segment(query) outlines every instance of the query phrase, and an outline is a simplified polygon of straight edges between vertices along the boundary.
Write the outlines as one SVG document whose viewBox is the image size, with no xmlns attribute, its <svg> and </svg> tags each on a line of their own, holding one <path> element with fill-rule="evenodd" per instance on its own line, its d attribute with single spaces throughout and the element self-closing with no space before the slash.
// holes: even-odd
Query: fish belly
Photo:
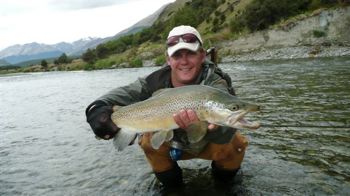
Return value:
<svg viewBox="0 0 350 196">
<path fill-rule="evenodd" d="M 120 121 L 116 120 L 116 125 L 117 123 L 118 127 L 122 128 L 139 133 L 146 132 L 151 132 L 165 130 L 170 130 L 178 128 L 178 126 L 175 122 L 172 116 L 166 117 L 158 117 L 158 119 L 155 115 L 153 118 L 142 119 L 138 119 L 122 120 Z"/>
</svg>

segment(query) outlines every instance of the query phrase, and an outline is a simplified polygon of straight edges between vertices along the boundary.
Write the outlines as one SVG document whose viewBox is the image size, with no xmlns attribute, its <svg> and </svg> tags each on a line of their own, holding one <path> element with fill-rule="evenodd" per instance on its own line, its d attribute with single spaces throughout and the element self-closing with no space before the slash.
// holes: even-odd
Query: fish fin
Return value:
<svg viewBox="0 0 350 196">
<path fill-rule="evenodd" d="M 115 136 L 113 140 L 113 144 L 115 148 L 119 151 L 121 151 L 133 142 L 136 138 L 137 134 L 132 132 L 121 129 Z"/>
<path fill-rule="evenodd" d="M 197 122 L 192 124 L 186 128 L 186 129 L 188 140 L 191 143 L 195 143 L 200 141 L 206 135 L 207 131 L 208 123 L 203 121 L 199 121 Z"/>
<path fill-rule="evenodd" d="M 124 106 L 114 105 L 112 108 L 114 113 L 116 111 L 122 107 Z"/>
<path fill-rule="evenodd" d="M 159 149 L 159 148 L 164 142 L 165 141 L 166 141 L 168 134 L 169 131 L 157 131 L 159 132 L 155 132 L 152 136 L 151 141 L 151 146 L 155 149 Z"/>
<path fill-rule="evenodd" d="M 152 94 L 152 98 L 153 97 L 160 95 L 164 92 L 168 91 L 170 88 L 162 88 L 164 89 L 160 89 L 156 91 Z"/>
<path fill-rule="evenodd" d="M 169 130 L 171 131 L 167 131 L 166 141 L 171 141 L 169 140 L 173 139 L 174 134 L 173 131 L 174 130 Z"/>
</svg>

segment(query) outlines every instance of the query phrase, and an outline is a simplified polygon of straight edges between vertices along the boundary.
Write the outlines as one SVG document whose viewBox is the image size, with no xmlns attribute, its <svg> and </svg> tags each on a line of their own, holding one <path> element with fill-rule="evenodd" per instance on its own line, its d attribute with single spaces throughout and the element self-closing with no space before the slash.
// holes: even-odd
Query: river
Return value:
<svg viewBox="0 0 350 196">
<path fill-rule="evenodd" d="M 210 162 L 203 160 L 180 161 L 179 165 L 183 168 L 186 186 L 180 195 L 340 195 L 350 195 L 350 57 L 345 58 L 330 58 L 232 63 L 219 65 L 222 69 L 229 73 L 238 96 L 261 105 L 262 112 L 249 115 L 248 119 L 262 121 L 263 127 L 254 132 L 243 130 L 243 134 L 249 138 L 250 143 L 241 170 L 231 185 L 226 187 L 217 187 L 210 175 Z M 140 148 L 136 145 L 131 146 L 121 152 L 116 152 L 111 141 L 96 140 L 86 121 L 84 111 L 88 104 L 112 88 L 125 85 L 159 68 L 140 68 L 138 69 L 122 69 L 95 71 L 32 73 L 0 76 L 1 109 L 0 116 L 0 195 L 160 195 L 164 194 L 159 183 L 155 178 Z"/>
</svg>

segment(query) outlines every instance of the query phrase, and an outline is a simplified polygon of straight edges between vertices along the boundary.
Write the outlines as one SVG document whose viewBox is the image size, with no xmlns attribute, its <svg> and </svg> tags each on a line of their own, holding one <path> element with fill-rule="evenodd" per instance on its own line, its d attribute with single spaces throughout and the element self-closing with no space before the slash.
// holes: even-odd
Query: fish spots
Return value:
<svg viewBox="0 0 350 196">
<path fill-rule="evenodd" d="M 223 104 L 213 101 L 210 100 L 208 101 L 204 104 L 206 108 L 207 107 L 209 110 L 214 109 L 223 109 L 225 108 L 224 104 Z"/>
</svg>

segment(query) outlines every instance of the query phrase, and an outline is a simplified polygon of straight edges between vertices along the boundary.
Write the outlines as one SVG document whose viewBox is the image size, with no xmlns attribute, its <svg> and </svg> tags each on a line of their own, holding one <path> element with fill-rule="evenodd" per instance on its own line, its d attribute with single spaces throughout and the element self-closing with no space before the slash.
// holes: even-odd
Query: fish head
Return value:
<svg viewBox="0 0 350 196">
<path fill-rule="evenodd" d="M 234 100 L 233 100 L 228 103 L 224 104 L 226 109 L 230 110 L 231 111 L 239 111 L 244 112 L 242 111 L 249 112 L 255 112 L 260 111 L 260 107 L 257 105 L 252 103 L 241 101 L 238 99 Z"/>
<path fill-rule="evenodd" d="M 251 122 L 247 120 L 244 118 L 247 113 L 260 111 L 260 106 L 257 105 L 252 103 L 246 102 L 241 100 L 236 97 L 226 100 L 224 105 L 226 109 L 231 111 L 230 115 L 227 116 L 225 124 L 231 127 L 239 129 L 245 129 L 243 128 L 250 129 L 256 129 L 260 127 L 260 123 L 256 122 Z"/>
</svg>

